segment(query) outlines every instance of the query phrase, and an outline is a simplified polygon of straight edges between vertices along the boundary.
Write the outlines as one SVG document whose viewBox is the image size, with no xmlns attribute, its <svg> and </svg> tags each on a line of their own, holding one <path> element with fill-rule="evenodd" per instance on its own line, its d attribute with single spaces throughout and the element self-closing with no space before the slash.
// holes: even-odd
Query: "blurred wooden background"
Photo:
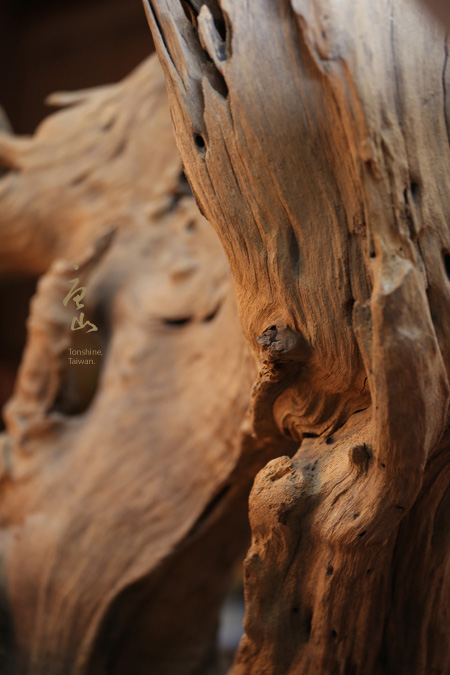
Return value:
<svg viewBox="0 0 450 675">
<path fill-rule="evenodd" d="M 50 111 L 44 100 L 53 91 L 70 91 L 115 82 L 121 79 L 154 50 L 141 0 L 66 0 L 62 3 L 57 0 L 0 0 L 0 104 L 6 112 L 15 133 L 30 134 Z M 0 278 L 0 408 L 10 396 L 25 340 L 25 323 L 28 312 L 28 303 L 35 289 L 36 279 Z"/>
</svg>

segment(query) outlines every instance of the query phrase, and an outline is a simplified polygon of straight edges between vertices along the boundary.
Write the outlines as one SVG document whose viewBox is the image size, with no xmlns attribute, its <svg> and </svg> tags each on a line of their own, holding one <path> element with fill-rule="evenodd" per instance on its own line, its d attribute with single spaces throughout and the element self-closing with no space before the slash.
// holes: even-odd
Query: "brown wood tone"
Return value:
<svg viewBox="0 0 450 675">
<path fill-rule="evenodd" d="M 252 437 L 247 415 L 255 367 L 240 327 L 228 263 L 213 229 L 198 212 L 183 173 L 172 132 L 163 75 L 155 55 L 120 84 L 53 98 L 68 107 L 50 116 L 34 137 L 22 139 L 0 132 L 0 158 L 8 171 L 0 180 L 0 265 L 3 273 L 42 274 L 28 321 L 28 340 L 13 397 L 5 408 L 6 432 L 0 436 L 1 460 L 0 503 L 0 588 L 0 673 L 7 675 L 124 675 L 218 673 L 215 645 L 218 616 L 233 564 L 249 543 L 247 499 L 254 475 L 279 449 Z M 73 317 L 79 315 L 74 302 L 62 303 L 76 277 L 86 289 L 83 313 L 98 331 L 71 330 Z M 70 363 L 69 358 L 95 361 L 87 364 Z M 103 354 L 82 354 L 93 348 Z"/>
<path fill-rule="evenodd" d="M 244 636 L 232 675 L 436 675 L 450 672 L 450 490 L 450 462 L 448 428 L 450 348 L 450 213 L 449 110 L 450 72 L 445 31 L 419 4 L 408 0 L 262 0 L 253 3 L 240 0 L 145 0 L 149 22 L 166 78 L 175 132 L 182 160 L 199 207 L 217 231 L 232 269 L 243 332 L 260 367 L 253 391 L 253 430 L 258 440 L 274 443 L 293 438 L 300 447 L 292 460 L 282 451 L 257 477 L 249 500 L 253 540 L 245 565 L 247 610 Z"/>
<path fill-rule="evenodd" d="M 425 3 L 431 10 L 444 24 L 448 31 L 450 28 L 450 4 L 445 0 L 424 0 Z"/>
</svg>

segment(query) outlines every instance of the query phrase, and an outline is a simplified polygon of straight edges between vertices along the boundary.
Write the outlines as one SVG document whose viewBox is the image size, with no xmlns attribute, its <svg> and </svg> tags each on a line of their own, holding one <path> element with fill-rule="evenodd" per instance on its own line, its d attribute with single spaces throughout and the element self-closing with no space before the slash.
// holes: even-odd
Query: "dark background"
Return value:
<svg viewBox="0 0 450 675">
<path fill-rule="evenodd" d="M 32 133 L 36 126 L 50 110 L 44 104 L 45 97 L 54 91 L 79 89 L 114 82 L 124 77 L 154 49 L 141 0 L 0 0 L 0 103 L 7 113 L 16 133 Z"/>
<path fill-rule="evenodd" d="M 141 0 L 0 0 L 0 105 L 5 111 L 16 134 L 32 134 L 41 120 L 52 112 L 52 108 L 45 105 L 44 100 L 51 93 L 57 91 L 69 91 L 116 82 L 124 77 L 153 51 L 152 41 Z M 2 278 L 0 280 L 0 409 L 10 396 L 26 339 L 25 325 L 30 299 L 35 290 L 36 279 Z M 0 430 L 3 425 L 0 415 Z"/>
</svg>

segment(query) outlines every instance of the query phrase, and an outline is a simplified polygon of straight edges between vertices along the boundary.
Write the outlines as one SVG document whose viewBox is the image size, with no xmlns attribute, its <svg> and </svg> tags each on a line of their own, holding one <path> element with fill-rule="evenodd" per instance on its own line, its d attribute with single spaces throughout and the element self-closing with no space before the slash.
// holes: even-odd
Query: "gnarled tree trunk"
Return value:
<svg viewBox="0 0 450 675">
<path fill-rule="evenodd" d="M 412 0 L 261 0 L 255 3 L 238 0 L 146 0 L 148 17 L 166 78 L 178 147 L 200 209 L 217 230 L 232 269 L 243 331 L 260 368 L 253 392 L 253 429 L 259 441 L 280 443 L 279 456 L 258 475 L 249 500 L 253 542 L 245 564 L 247 613 L 245 631 L 232 675 L 443 674 L 450 671 L 449 608 L 450 460 L 448 428 L 450 348 L 450 176 L 448 92 L 449 88 L 448 47 L 443 28 Z M 292 460 L 281 450 L 284 439 L 294 439 L 299 449 Z"/>
</svg>

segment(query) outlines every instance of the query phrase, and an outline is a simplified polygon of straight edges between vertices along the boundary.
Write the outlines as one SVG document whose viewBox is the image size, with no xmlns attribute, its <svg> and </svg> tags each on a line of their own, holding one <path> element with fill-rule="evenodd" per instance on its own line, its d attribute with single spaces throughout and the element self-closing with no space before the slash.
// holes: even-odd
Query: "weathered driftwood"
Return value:
<svg viewBox="0 0 450 675">
<path fill-rule="evenodd" d="M 146 0 L 148 17 L 166 79 L 177 142 L 188 177 L 201 210 L 217 230 L 232 268 L 243 330 L 260 367 L 253 398 L 253 427 L 259 439 L 293 438 L 302 444 L 292 460 L 284 456 L 271 462 L 257 477 L 249 503 L 253 540 L 246 562 L 246 632 L 233 671 L 233 675 L 429 674 L 450 672 L 449 608 L 450 594 L 450 462 L 448 430 L 450 347 L 450 185 L 448 92 L 450 88 L 447 42 L 443 30 L 423 8 L 410 0 L 306 0 L 214 1 Z"/>
<path fill-rule="evenodd" d="M 5 411 L 7 432 L 0 437 L 2 464 L 0 491 L 1 537 L 0 673 L 34 675 L 152 673 L 156 675 L 216 672 L 215 632 L 230 568 L 248 543 L 247 500 L 253 476 L 275 452 L 251 438 L 246 420 L 254 366 L 240 329 L 228 265 L 214 231 L 197 210 L 182 171 L 171 128 L 163 75 L 155 56 L 119 85 L 72 95 L 59 95 L 56 100 L 71 107 L 50 116 L 31 139 L 0 135 L 0 162 L 11 169 L 0 181 L 0 265 L 3 272 L 42 273 L 28 324 L 29 337 L 15 392 Z M 99 331 L 71 331 L 75 303 L 62 304 L 75 276 L 87 290 L 84 313 Z M 70 349 L 101 349 L 94 365 L 69 364 Z"/>
</svg>

